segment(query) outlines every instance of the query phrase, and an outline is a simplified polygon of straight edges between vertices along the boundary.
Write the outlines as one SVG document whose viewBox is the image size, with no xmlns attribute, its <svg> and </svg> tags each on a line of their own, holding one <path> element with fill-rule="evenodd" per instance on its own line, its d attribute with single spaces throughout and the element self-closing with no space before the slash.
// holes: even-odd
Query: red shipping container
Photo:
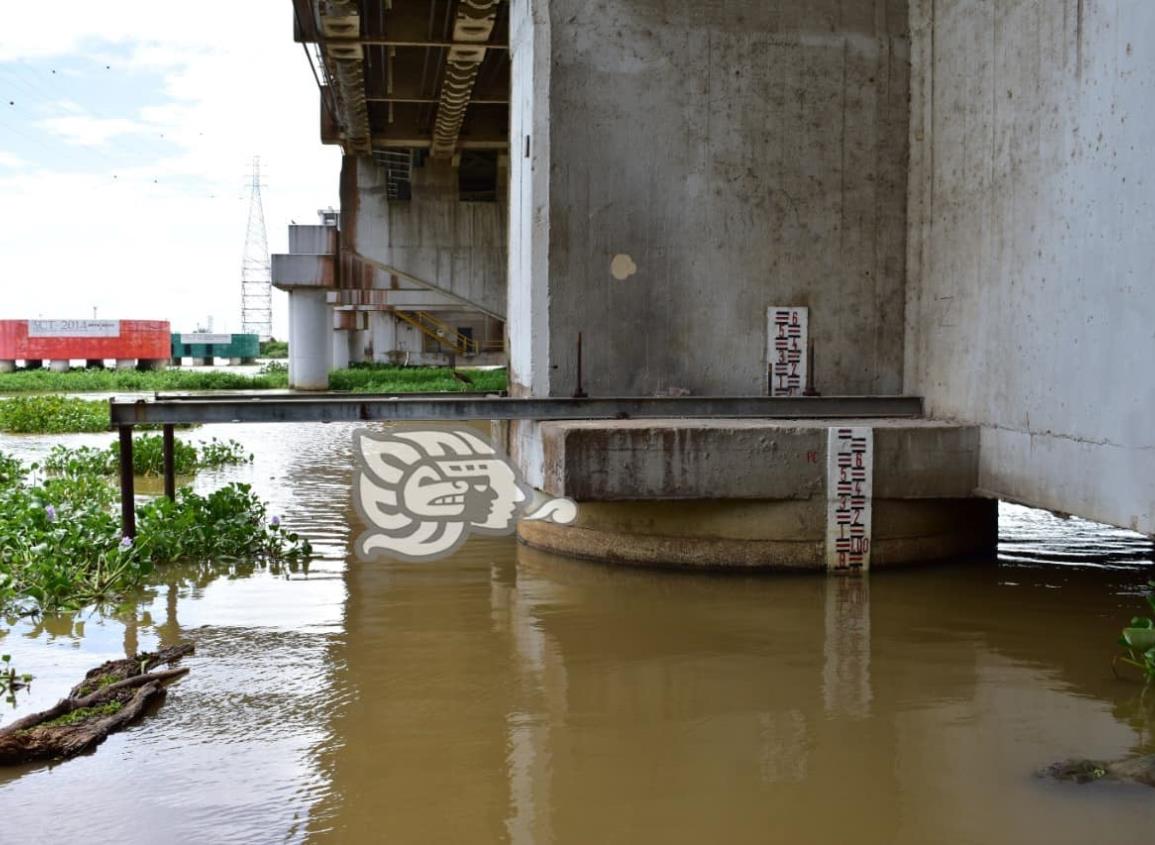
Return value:
<svg viewBox="0 0 1155 845">
<path fill-rule="evenodd" d="M 171 354 L 170 323 L 165 321 L 115 320 L 0 320 L 0 361 L 27 360 L 112 359 L 168 360 Z"/>
</svg>

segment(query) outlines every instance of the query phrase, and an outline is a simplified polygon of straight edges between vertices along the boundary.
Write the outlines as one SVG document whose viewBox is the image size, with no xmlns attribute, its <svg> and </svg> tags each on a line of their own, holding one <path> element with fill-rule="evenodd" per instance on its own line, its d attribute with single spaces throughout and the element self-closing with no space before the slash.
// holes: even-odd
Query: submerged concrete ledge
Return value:
<svg viewBox="0 0 1155 845">
<path fill-rule="evenodd" d="M 920 419 L 826 420 L 728 420 L 516 422 L 511 431 L 511 451 L 534 485 L 552 496 L 567 496 L 579 502 L 577 522 L 570 526 L 522 521 L 518 536 L 529 545 L 566 555 L 626 564 L 715 569 L 827 570 L 830 510 L 828 434 L 832 427 L 869 427 L 874 438 L 872 512 L 866 532 L 873 566 L 879 568 L 993 555 L 997 531 L 996 501 L 975 497 L 978 475 L 979 429 Z"/>
</svg>

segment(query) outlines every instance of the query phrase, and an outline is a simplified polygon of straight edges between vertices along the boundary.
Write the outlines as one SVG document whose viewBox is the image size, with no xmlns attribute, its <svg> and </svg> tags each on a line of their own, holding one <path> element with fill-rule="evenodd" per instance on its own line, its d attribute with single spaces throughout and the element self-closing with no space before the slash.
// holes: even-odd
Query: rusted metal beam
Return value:
<svg viewBox="0 0 1155 845">
<path fill-rule="evenodd" d="M 136 533 L 135 498 L 133 462 L 133 426 L 129 424 L 118 424 L 119 446 L 119 473 L 120 487 L 122 536 L 135 539 Z M 115 401 L 110 401 L 110 409 L 115 405 Z"/>
<path fill-rule="evenodd" d="M 166 423 L 163 427 L 163 468 L 165 497 L 174 502 L 176 495 L 175 474 L 175 445 L 174 426 Z"/>
</svg>

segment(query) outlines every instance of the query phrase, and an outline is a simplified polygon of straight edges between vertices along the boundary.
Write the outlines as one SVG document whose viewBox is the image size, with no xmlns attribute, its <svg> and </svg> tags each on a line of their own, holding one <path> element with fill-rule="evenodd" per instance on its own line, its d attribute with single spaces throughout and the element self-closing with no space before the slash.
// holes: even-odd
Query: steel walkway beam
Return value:
<svg viewBox="0 0 1155 845">
<path fill-rule="evenodd" d="M 110 400 L 110 420 L 113 427 L 143 424 L 222 423 L 507 420 L 512 419 L 561 420 L 668 419 L 686 418 L 839 419 L 922 416 L 922 398 L 913 396 L 735 397 L 514 398 L 497 396 L 393 397 L 323 393 L 296 397 L 244 395 L 205 397 L 159 397 L 139 400 Z"/>
</svg>

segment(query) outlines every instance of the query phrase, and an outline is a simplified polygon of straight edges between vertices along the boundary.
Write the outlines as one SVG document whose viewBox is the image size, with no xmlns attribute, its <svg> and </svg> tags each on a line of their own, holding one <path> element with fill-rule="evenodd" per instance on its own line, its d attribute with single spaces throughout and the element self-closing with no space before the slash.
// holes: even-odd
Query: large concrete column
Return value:
<svg viewBox="0 0 1155 845">
<path fill-rule="evenodd" d="M 0 360 L 0 373 L 10 373 L 15 371 L 16 367 L 16 362 L 13 360 Z"/>
<path fill-rule="evenodd" d="M 297 288 L 289 290 L 289 387 L 305 390 L 323 390 L 328 388 L 328 374 L 332 355 L 331 344 L 331 312 L 326 300 L 325 290 Z"/>
<path fill-rule="evenodd" d="M 828 394 L 898 394 L 902 386 L 909 38 L 905 1 L 844 0 L 836 12 L 811 0 L 733 0 L 716 16 L 705 4 L 662 0 L 550 0 L 511 0 L 512 57 L 509 288 L 512 387 L 523 394 L 569 396 L 576 387 L 578 333 L 583 335 L 585 391 L 593 395 L 647 395 L 677 389 L 699 394 L 765 394 L 768 307 L 809 307 L 818 391 Z"/>
<path fill-rule="evenodd" d="M 49 368 L 51 372 L 58 373 L 68 372 L 70 368 L 70 361 L 65 359 L 55 359 L 50 361 Z"/>
</svg>

